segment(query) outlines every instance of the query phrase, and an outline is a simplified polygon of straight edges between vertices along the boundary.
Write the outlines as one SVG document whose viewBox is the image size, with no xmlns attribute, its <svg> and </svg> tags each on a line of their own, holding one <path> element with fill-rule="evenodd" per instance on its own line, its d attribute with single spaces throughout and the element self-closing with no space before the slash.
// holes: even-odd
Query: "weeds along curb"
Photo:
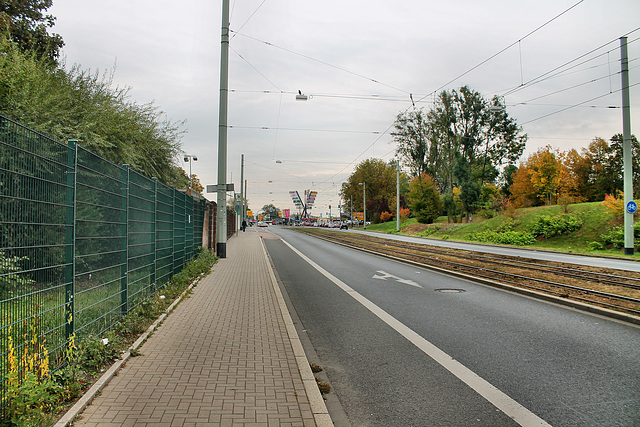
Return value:
<svg viewBox="0 0 640 427">
<path fill-rule="evenodd" d="M 131 353 L 136 351 L 148 338 L 182 300 L 187 293 L 207 274 L 202 272 L 179 296 L 129 348 L 118 361 L 114 362 L 109 368 L 90 388 L 54 425 L 54 427 L 64 427 L 72 424 L 75 419 L 94 399 L 98 394 L 108 383 L 128 360 L 131 356 Z"/>
</svg>

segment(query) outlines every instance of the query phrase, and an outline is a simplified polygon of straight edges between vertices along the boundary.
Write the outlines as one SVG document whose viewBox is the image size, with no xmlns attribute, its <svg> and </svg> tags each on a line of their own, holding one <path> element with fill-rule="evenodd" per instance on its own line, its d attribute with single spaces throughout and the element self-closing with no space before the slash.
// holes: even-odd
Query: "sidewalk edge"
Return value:
<svg viewBox="0 0 640 427">
<path fill-rule="evenodd" d="M 80 398 L 54 425 L 54 427 L 65 427 L 73 424 L 75 420 L 94 399 L 98 394 L 109 382 L 128 360 L 131 356 L 131 350 L 137 350 L 162 322 L 175 307 L 184 297 L 205 275 L 203 274 L 194 280 L 190 285 L 154 322 L 129 348 L 118 361 L 113 364 Z"/>
<path fill-rule="evenodd" d="M 325 427 L 334 426 L 322 396 L 318 388 L 315 377 L 312 372 L 301 342 L 296 330 L 282 294 L 280 290 L 271 264 L 269 260 L 262 237 L 260 241 L 265 261 L 268 267 L 269 276 L 278 301 L 279 306 L 287 331 L 298 367 L 311 408 L 315 422 L 318 427 Z"/>
</svg>

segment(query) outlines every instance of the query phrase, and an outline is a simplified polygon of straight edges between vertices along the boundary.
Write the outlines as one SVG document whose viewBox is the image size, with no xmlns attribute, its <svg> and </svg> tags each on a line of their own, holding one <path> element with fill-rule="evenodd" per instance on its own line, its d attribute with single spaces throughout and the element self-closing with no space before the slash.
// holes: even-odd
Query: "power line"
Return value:
<svg viewBox="0 0 640 427">
<path fill-rule="evenodd" d="M 567 107 L 562 109 L 539 117 L 520 124 L 523 125 L 545 118 L 565 111 L 599 99 L 603 98 L 617 92 L 622 92 L 622 88 L 613 92 L 604 94 L 590 99 Z M 640 82 L 630 85 L 629 84 L 629 88 L 640 85 Z"/>
<path fill-rule="evenodd" d="M 238 52 L 230 46 L 229 48 L 244 61 L 259 74 L 266 80 L 279 90 L 281 94 L 282 92 L 278 86 L 261 72 L 254 66 L 248 61 Z"/>
<path fill-rule="evenodd" d="M 334 98 L 339 99 L 362 100 L 382 101 L 391 102 L 407 102 L 406 96 L 381 95 L 379 94 L 347 94 L 325 93 L 314 93 L 310 94 L 306 94 L 311 98 Z M 295 95 L 299 93 L 296 91 L 281 91 L 259 90 L 253 90 L 231 89 L 230 92 L 241 93 L 253 93 L 276 94 L 286 94 Z M 421 101 L 421 103 L 432 103 L 432 101 Z"/>
<path fill-rule="evenodd" d="M 262 2 L 247 19 L 239 28 L 238 31 L 240 31 L 258 11 L 266 1 L 267 0 L 263 0 Z M 235 34 L 230 38 L 232 39 L 234 38 L 236 34 Z M 235 7 L 235 4 L 234 5 Z"/>
<path fill-rule="evenodd" d="M 410 95 L 410 92 L 384 83 L 377 80 L 332 64 L 289 49 L 274 44 L 233 30 L 229 30 L 233 33 L 267 45 L 301 57 L 339 70 L 344 72 L 390 88 Z"/>
<path fill-rule="evenodd" d="M 584 64 L 607 54 L 606 52 L 599 55 L 594 58 L 588 59 L 565 70 L 563 70 L 566 66 L 587 56 L 619 40 L 620 39 L 615 39 L 606 43 L 559 66 L 538 76 L 519 86 L 506 92 L 501 96 L 507 96 L 521 90 L 525 87 L 529 87 L 533 85 L 549 79 L 558 75 L 568 70 Z M 625 36 L 640 30 L 640 26 L 632 31 L 628 32 Z M 560 71 L 556 74 L 551 74 L 557 71 Z M 635 39 L 632 41 L 636 41 L 639 39 Z"/>
<path fill-rule="evenodd" d="M 431 95 L 436 93 L 447 86 L 480 67 L 522 41 L 568 12 L 583 2 L 585 0 L 581 0 L 576 3 L 559 14 L 549 20 L 535 29 L 531 31 L 523 37 L 509 45 L 480 63 L 463 73 L 441 86 L 424 97 L 421 100 Z"/>
<path fill-rule="evenodd" d="M 229 125 L 228 128 L 241 129 L 268 130 L 283 131 L 294 131 L 317 132 L 322 132 L 345 133 L 350 133 L 373 134 L 380 134 L 380 131 L 368 131 L 350 130 L 328 129 L 321 129 L 299 128 L 281 128 L 277 127 L 257 126 L 241 126 Z"/>
</svg>

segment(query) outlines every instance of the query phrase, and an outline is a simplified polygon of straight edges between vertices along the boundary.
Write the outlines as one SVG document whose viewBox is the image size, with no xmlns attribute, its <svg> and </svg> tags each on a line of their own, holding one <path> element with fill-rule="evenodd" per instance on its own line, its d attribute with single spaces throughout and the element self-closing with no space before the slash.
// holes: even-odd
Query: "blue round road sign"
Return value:
<svg viewBox="0 0 640 427">
<path fill-rule="evenodd" d="M 637 205 L 635 201 L 629 201 L 626 206 L 626 209 L 628 213 L 632 214 L 636 212 L 637 210 Z"/>
</svg>

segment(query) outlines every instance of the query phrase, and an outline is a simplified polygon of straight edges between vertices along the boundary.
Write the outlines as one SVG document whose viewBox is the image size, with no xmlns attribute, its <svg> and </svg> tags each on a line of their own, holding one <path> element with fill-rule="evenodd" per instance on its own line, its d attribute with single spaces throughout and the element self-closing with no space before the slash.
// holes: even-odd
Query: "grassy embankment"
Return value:
<svg viewBox="0 0 640 427">
<path fill-rule="evenodd" d="M 582 221 L 582 227 L 578 230 L 546 238 L 542 236 L 537 237 L 533 243 L 524 247 L 535 249 L 541 249 L 595 255 L 624 256 L 624 249 L 615 249 L 602 237 L 623 224 L 622 220 L 614 216 L 599 202 L 568 205 L 568 214 Z M 531 231 L 540 217 L 545 215 L 556 218 L 566 215 L 560 205 L 518 209 L 509 216 L 504 213 L 490 219 L 486 219 L 476 216 L 471 223 L 448 223 L 447 217 L 439 217 L 434 224 L 418 224 L 415 218 L 410 218 L 401 224 L 400 234 L 459 241 L 474 242 L 474 234 L 486 231 L 501 230 L 508 228 L 516 232 L 524 232 Z M 396 220 L 368 226 L 366 230 L 387 233 L 396 233 Z M 636 254 L 629 258 L 640 259 L 638 248 L 638 239 L 636 238 Z M 593 249 L 600 246 L 605 249 Z"/>
</svg>

